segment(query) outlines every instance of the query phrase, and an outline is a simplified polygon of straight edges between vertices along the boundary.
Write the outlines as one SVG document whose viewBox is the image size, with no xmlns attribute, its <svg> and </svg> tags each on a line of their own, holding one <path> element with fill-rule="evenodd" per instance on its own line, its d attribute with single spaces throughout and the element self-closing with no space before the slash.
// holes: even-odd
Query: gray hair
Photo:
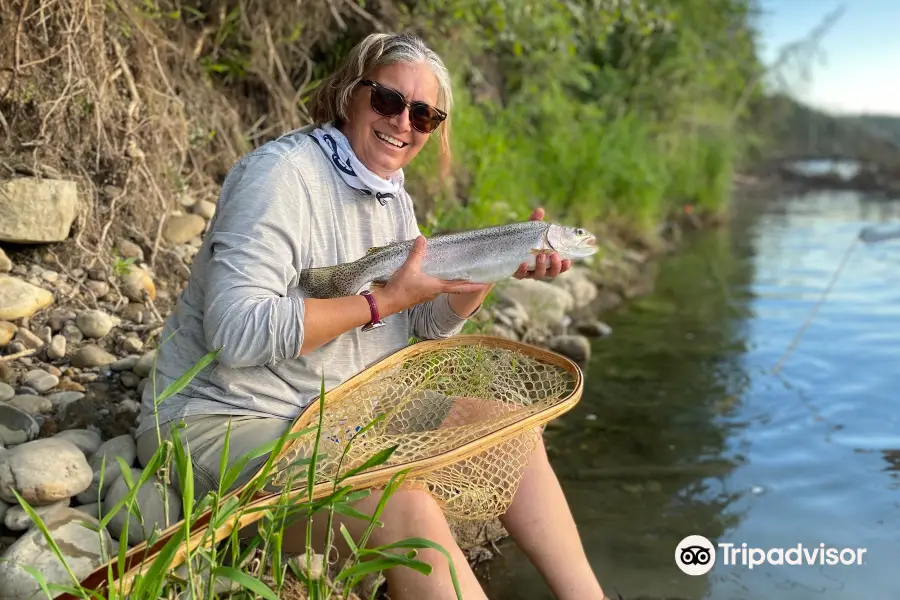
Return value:
<svg viewBox="0 0 900 600">
<path fill-rule="evenodd" d="M 351 49 L 344 62 L 315 89 L 308 102 L 308 110 L 315 124 L 332 122 L 339 126 L 348 120 L 348 109 L 351 97 L 358 84 L 367 74 L 380 67 L 401 63 L 425 63 L 437 79 L 439 86 L 437 107 L 449 114 L 453 104 L 451 77 L 441 58 L 418 37 L 411 34 L 388 34 L 377 33 L 369 35 Z M 449 115 L 439 130 L 441 153 L 445 160 L 449 162 L 449 124 Z"/>
</svg>

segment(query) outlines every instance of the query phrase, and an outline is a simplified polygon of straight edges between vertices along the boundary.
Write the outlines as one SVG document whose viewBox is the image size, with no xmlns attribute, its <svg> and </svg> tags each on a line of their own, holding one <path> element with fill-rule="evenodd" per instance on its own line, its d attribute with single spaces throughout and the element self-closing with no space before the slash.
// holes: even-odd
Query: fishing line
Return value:
<svg viewBox="0 0 900 600">
<path fill-rule="evenodd" d="M 850 244 L 844 254 L 838 267 L 832 276 L 831 280 L 822 293 L 818 301 L 811 309 L 803 324 L 779 360 L 772 373 L 778 375 L 787 358 L 796 348 L 805 333 L 836 284 L 850 257 L 861 242 L 868 244 L 900 238 L 900 227 L 883 231 L 880 231 L 873 226 L 869 226 L 862 229 Z"/>
</svg>

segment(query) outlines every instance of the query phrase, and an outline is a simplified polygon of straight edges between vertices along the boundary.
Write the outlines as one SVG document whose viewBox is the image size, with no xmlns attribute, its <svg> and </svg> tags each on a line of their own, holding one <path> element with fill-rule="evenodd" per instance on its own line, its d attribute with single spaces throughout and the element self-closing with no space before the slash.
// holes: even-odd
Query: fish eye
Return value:
<svg viewBox="0 0 900 600">
<path fill-rule="evenodd" d="M 575 231 L 576 235 L 580 235 L 578 236 L 584 235 L 585 231 L 585 230 L 581 228 L 577 228 Z"/>
</svg>

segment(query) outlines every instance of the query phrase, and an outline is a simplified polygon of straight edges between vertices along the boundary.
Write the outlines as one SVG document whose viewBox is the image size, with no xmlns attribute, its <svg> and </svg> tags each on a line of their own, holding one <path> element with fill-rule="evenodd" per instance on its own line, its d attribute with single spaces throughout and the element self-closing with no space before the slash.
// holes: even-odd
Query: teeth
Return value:
<svg viewBox="0 0 900 600">
<path fill-rule="evenodd" d="M 405 144 L 405 143 L 397 139 L 382 133 L 376 131 L 375 133 L 378 138 L 386 142 L 399 148 L 402 148 Z"/>
</svg>

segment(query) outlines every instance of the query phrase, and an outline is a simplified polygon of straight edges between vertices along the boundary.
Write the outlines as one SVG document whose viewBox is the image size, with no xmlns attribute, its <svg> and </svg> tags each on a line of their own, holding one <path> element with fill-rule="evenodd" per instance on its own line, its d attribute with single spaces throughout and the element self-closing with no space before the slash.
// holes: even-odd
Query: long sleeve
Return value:
<svg viewBox="0 0 900 600">
<path fill-rule="evenodd" d="M 208 349 L 221 349 L 217 360 L 227 367 L 259 366 L 298 356 L 303 342 L 304 300 L 288 292 L 298 274 L 296 265 L 303 265 L 303 242 L 309 221 L 306 209 L 309 197 L 298 169 L 285 158 L 275 153 L 250 155 L 229 173 L 208 236 L 211 255 L 206 268 L 203 329 Z"/>
</svg>

